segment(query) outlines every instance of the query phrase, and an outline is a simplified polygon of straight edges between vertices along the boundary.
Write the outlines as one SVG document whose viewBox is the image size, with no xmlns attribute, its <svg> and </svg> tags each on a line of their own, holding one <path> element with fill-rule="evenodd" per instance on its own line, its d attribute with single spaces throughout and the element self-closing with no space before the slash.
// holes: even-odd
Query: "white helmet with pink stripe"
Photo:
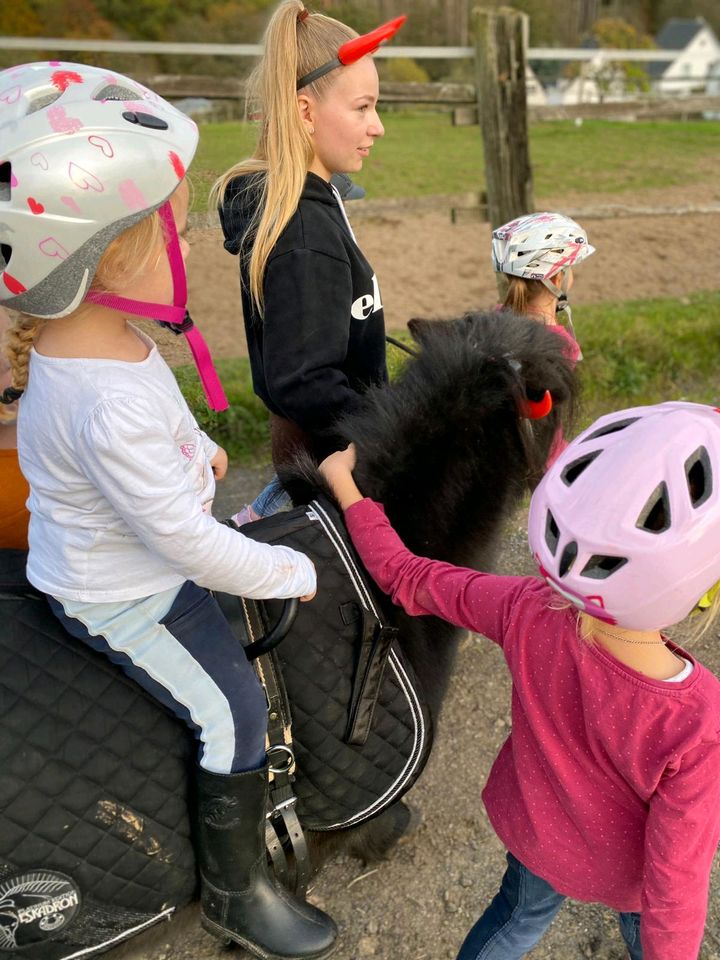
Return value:
<svg viewBox="0 0 720 960">
<path fill-rule="evenodd" d="M 528 531 L 530 546 L 543 576 L 553 588 L 594 617 L 632 630 L 659 630 L 683 619 L 720 577 L 720 408 L 685 402 L 668 402 L 652 406 L 632 408 L 604 416 L 573 440 L 545 475 L 532 496 Z"/>
<path fill-rule="evenodd" d="M 542 212 L 530 214 L 513 220 L 494 230 L 492 234 L 492 258 L 495 271 L 527 279 L 548 280 L 561 270 L 576 265 L 596 251 L 588 242 L 587 234 L 575 221 L 559 213 Z"/>
</svg>

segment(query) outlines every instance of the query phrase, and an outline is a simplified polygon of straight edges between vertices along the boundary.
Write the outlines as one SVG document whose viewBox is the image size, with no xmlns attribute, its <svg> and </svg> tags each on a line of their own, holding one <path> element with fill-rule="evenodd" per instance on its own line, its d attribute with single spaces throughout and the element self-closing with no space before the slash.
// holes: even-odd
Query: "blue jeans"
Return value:
<svg viewBox="0 0 720 960">
<path fill-rule="evenodd" d="M 278 477 L 274 475 L 250 506 L 257 516 L 263 517 L 272 515 L 287 507 L 292 506 L 292 501 L 282 486 Z"/>
<path fill-rule="evenodd" d="M 534 874 L 508 852 L 507 856 L 508 866 L 503 878 L 500 890 L 484 913 L 469 932 L 459 952 L 457 960 L 518 960 L 534 947 L 544 934 L 565 900 L 565 896 L 556 892 L 547 882 Z M 640 941 L 640 913 L 619 913 L 620 930 L 632 960 L 642 960 L 642 949 Z"/>
</svg>

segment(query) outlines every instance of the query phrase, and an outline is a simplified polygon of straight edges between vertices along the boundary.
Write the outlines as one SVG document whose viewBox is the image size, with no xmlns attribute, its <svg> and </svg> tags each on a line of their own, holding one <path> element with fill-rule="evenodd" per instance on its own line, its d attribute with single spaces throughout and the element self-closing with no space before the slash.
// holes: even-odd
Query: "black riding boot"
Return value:
<svg viewBox="0 0 720 960">
<path fill-rule="evenodd" d="M 200 768 L 198 775 L 198 821 L 197 852 L 201 875 L 201 913 L 203 926 L 214 935 L 230 939 L 264 960 L 309 960 L 328 956 L 334 947 L 337 930 L 331 918 L 320 910 L 293 896 L 272 879 L 268 869 L 265 850 L 265 819 L 268 788 L 267 771 L 266 767 L 257 770 L 227 775 L 214 774 Z"/>
</svg>

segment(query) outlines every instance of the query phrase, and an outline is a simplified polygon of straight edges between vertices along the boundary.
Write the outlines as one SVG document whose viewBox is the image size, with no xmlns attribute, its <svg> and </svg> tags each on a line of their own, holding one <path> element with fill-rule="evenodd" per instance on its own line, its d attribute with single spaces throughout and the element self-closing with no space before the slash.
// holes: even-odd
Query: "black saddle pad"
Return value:
<svg viewBox="0 0 720 960">
<path fill-rule="evenodd" d="M 317 570 L 318 588 L 314 601 L 301 604 L 291 631 L 276 649 L 290 705 L 297 769 L 298 815 L 304 827 L 316 830 L 330 830 L 352 826 L 372 817 L 404 794 L 417 779 L 428 757 L 433 734 L 423 693 L 393 631 L 388 630 L 387 601 L 366 576 L 335 507 L 322 497 L 306 505 L 244 526 L 241 532 L 259 541 L 288 545 L 311 556 Z M 263 621 L 272 621 L 277 609 L 277 601 L 261 603 Z"/>
<path fill-rule="evenodd" d="M 0 957 L 7 960 L 21 955 L 36 960 L 58 960 L 90 947 L 89 956 L 135 933 L 193 899 L 196 877 L 187 806 L 187 771 L 196 747 L 185 729 L 102 656 L 65 634 L 42 596 L 31 588 L 24 576 L 24 553 L 0 550 L 0 910 Z"/>
</svg>

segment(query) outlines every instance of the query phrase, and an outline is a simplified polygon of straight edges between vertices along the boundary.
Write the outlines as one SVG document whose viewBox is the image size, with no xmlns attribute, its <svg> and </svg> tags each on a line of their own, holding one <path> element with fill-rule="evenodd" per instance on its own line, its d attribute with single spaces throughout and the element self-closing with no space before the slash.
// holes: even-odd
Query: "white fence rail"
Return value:
<svg viewBox="0 0 720 960">
<path fill-rule="evenodd" d="M 181 43 L 177 42 L 109 40 L 0 36 L 0 49 L 35 50 L 66 52 L 91 52 L 192 55 L 255 57 L 262 53 L 262 46 L 258 44 Z M 601 58 L 609 61 L 672 62 L 678 56 L 678 51 L 656 50 L 620 50 L 573 48 L 530 47 L 528 51 L 528 60 L 585 61 Z M 476 54 L 475 47 L 388 46 L 384 46 L 377 51 L 376 56 L 388 58 L 435 59 L 472 59 Z"/>
</svg>

